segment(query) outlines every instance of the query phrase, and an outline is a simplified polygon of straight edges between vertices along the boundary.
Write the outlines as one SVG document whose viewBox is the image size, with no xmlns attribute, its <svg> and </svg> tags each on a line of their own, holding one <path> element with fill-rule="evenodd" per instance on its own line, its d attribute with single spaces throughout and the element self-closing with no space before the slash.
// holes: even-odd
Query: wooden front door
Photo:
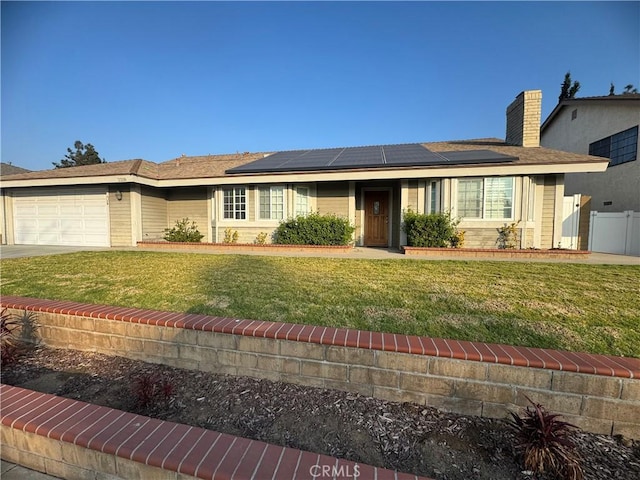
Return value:
<svg viewBox="0 0 640 480">
<path fill-rule="evenodd" d="M 365 208 L 364 231 L 364 246 L 379 246 L 388 247 L 389 210 L 389 191 L 367 191 L 365 194 Z"/>
</svg>

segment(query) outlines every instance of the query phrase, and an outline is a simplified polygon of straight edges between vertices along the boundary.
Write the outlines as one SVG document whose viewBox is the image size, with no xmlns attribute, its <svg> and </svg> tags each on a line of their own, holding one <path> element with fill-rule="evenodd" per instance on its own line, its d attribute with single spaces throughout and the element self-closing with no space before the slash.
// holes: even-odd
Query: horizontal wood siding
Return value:
<svg viewBox="0 0 640 480">
<path fill-rule="evenodd" d="M 130 192 L 122 188 L 117 188 L 111 187 L 109 190 L 109 210 L 110 232 L 110 242 L 112 247 L 123 246 L 132 246 L 131 205 Z M 122 194 L 121 200 L 116 199 L 116 190 L 119 190 Z"/>
<path fill-rule="evenodd" d="M 345 217 L 348 217 L 349 199 L 349 186 L 347 182 L 331 182 L 329 183 L 319 183 L 317 186 L 317 209 L 320 214 L 334 214 Z"/>
<path fill-rule="evenodd" d="M 541 231 L 541 243 L 540 248 L 553 248 L 553 232 L 555 213 L 555 201 L 556 179 L 555 175 L 549 175 L 544 177 L 543 205 Z"/>
<path fill-rule="evenodd" d="M 257 236 L 261 233 L 267 233 L 266 243 L 272 243 L 272 235 L 275 230 L 275 227 L 266 227 L 244 226 L 237 226 L 235 227 L 229 227 L 234 231 L 238 232 L 238 243 L 251 244 L 255 243 Z M 221 229 L 219 236 L 219 242 L 222 242 L 224 238 L 224 229 Z"/>
<path fill-rule="evenodd" d="M 164 236 L 164 230 L 168 227 L 167 216 L 167 210 L 166 191 L 162 190 L 148 188 L 142 187 L 141 193 L 142 239 L 147 241 L 152 240 L 161 240 Z"/>
<path fill-rule="evenodd" d="M 465 234 L 463 248 L 497 248 L 497 243 L 496 243 L 498 235 L 496 228 L 465 228 L 460 229 L 465 231 Z"/>
<path fill-rule="evenodd" d="M 408 183 L 408 193 L 406 209 L 410 209 L 416 212 L 420 211 L 424 211 L 424 206 L 421 208 L 419 208 L 418 203 L 418 180 L 410 180 Z"/>
<path fill-rule="evenodd" d="M 173 226 L 177 220 L 181 220 L 188 217 L 190 221 L 195 221 L 198 229 L 206 238 L 208 226 L 207 192 L 206 188 L 185 188 L 183 189 L 176 189 L 169 192 L 167 204 L 168 218 L 169 227 Z"/>
</svg>

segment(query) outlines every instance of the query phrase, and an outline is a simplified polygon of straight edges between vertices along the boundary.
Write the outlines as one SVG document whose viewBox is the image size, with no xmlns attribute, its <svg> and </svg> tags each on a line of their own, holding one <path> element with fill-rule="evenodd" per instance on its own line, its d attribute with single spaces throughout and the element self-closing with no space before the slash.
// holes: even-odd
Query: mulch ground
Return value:
<svg viewBox="0 0 640 480">
<path fill-rule="evenodd" d="M 94 353 L 39 347 L 24 354 L 15 363 L 3 367 L 0 378 L 4 383 L 167 420 L 382 467 L 444 480 L 485 479 L 489 480 L 550 479 L 554 477 L 524 471 L 514 447 L 515 437 L 505 421 L 446 413 L 433 408 L 407 403 L 394 403 L 346 392 L 240 377 L 186 370 Z M 576 431 L 572 438 L 581 457 L 585 478 L 597 480 L 636 480 L 640 478 L 640 442 Z"/>
</svg>

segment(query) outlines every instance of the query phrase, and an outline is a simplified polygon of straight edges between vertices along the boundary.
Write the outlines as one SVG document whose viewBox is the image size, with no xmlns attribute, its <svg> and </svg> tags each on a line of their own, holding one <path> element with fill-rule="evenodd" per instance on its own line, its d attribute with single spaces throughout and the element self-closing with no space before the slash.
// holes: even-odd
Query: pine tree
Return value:
<svg viewBox="0 0 640 480">
<path fill-rule="evenodd" d="M 566 72 L 564 80 L 561 88 L 561 92 L 559 96 L 559 103 L 566 99 L 574 98 L 580 88 L 580 82 L 576 81 L 572 82 L 570 72 Z"/>
<path fill-rule="evenodd" d="M 101 158 L 93 145 L 89 143 L 85 145 L 79 140 L 74 143 L 75 152 L 71 148 L 67 148 L 67 153 L 63 159 L 58 163 L 53 162 L 54 168 L 64 168 L 77 166 L 97 164 L 106 162 L 107 161 Z"/>
</svg>

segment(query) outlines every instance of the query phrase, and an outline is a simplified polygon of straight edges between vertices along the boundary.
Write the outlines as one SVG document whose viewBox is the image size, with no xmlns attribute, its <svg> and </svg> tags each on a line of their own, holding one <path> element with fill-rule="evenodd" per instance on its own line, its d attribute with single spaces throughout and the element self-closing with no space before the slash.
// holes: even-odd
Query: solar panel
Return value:
<svg viewBox="0 0 640 480">
<path fill-rule="evenodd" d="M 420 144 L 403 144 L 401 145 L 390 145 L 304 150 L 296 150 L 279 152 L 253 162 L 227 170 L 226 174 L 259 173 L 305 171 L 328 170 L 340 170 L 370 168 L 425 166 L 439 166 L 459 164 L 512 162 L 519 157 L 509 156 L 489 150 L 472 150 L 441 152 L 432 152 Z"/>
</svg>

